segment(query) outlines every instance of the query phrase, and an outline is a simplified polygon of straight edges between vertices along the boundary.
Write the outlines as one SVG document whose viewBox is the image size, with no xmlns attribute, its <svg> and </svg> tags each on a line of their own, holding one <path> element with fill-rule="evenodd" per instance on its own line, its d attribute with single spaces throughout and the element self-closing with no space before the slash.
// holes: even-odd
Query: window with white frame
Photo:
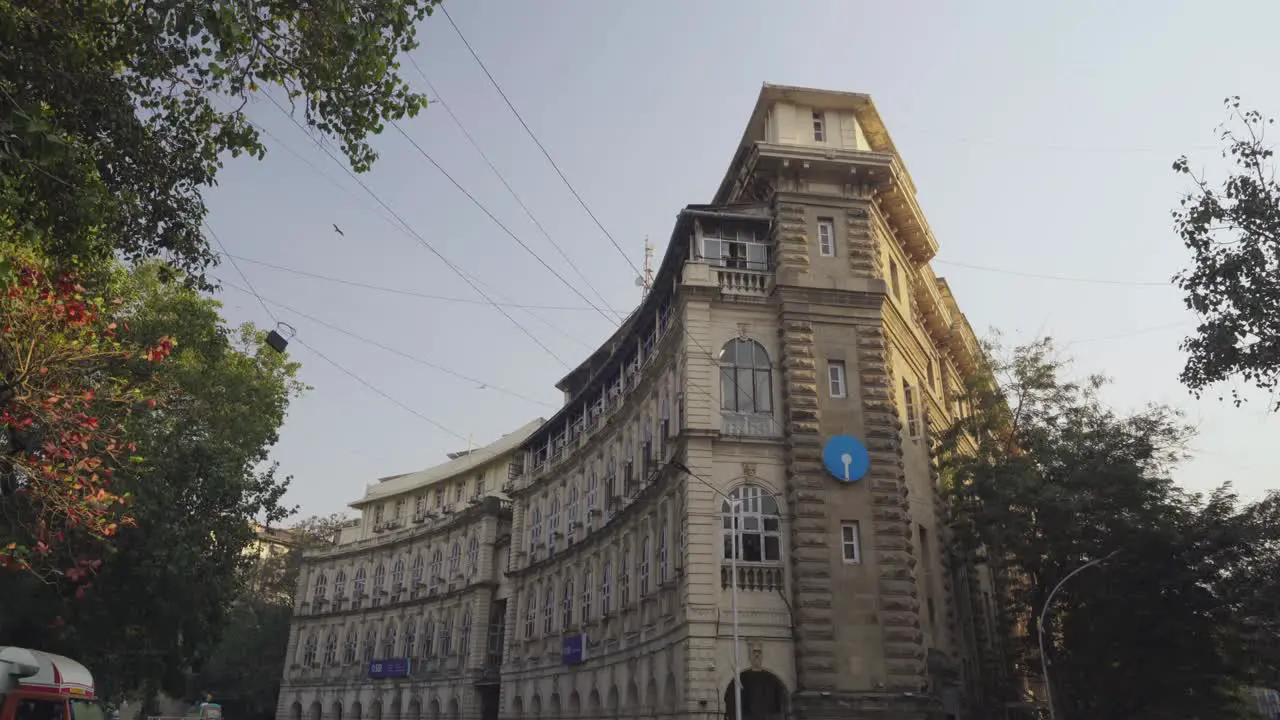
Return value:
<svg viewBox="0 0 1280 720">
<path fill-rule="evenodd" d="M 637 572 L 639 580 L 639 595 L 642 599 L 648 596 L 650 589 L 651 549 L 651 540 L 650 536 L 646 534 L 641 540 L 640 553 L 638 564 Z"/>
<path fill-rule="evenodd" d="M 601 605 L 601 614 L 606 617 L 610 615 L 611 611 L 611 591 L 612 593 L 611 582 L 612 568 L 611 561 L 606 559 L 602 566 L 600 599 Z"/>
<path fill-rule="evenodd" d="M 412 564 L 410 577 L 412 590 L 416 592 L 419 587 L 423 584 L 423 576 L 425 569 L 425 561 L 421 552 L 416 553 Z"/>
<path fill-rule="evenodd" d="M 903 380 L 903 395 L 905 410 L 907 430 L 910 438 L 915 439 L 920 436 L 919 411 L 916 394 L 914 389 L 909 381 Z"/>
<path fill-rule="evenodd" d="M 570 575 L 566 575 L 563 585 L 562 596 L 562 628 L 567 629 L 573 627 L 573 610 L 575 599 L 575 589 L 573 577 Z"/>
<path fill-rule="evenodd" d="M 470 641 L 472 625 L 472 611 L 469 605 L 463 611 L 460 627 L 458 642 L 458 653 L 464 664 L 464 668 L 470 653 Z"/>
<path fill-rule="evenodd" d="M 526 640 L 534 638 L 535 634 L 537 611 L 537 600 L 540 588 L 535 584 L 528 592 L 526 600 L 525 631 L 524 635 Z"/>
<path fill-rule="evenodd" d="M 374 523 L 375 527 L 382 524 L 385 512 L 385 506 L 382 504 L 378 504 L 374 509 Z"/>
<path fill-rule="evenodd" d="M 452 656 L 454 651 L 453 622 L 453 610 L 446 610 L 442 615 L 440 627 L 440 652 L 442 656 L 447 658 Z"/>
<path fill-rule="evenodd" d="M 480 547 L 479 537 L 473 536 L 469 539 L 467 555 L 467 566 L 466 568 L 468 577 L 474 576 L 478 567 Z"/>
<path fill-rule="evenodd" d="M 358 634 L 356 628 L 352 628 L 348 630 L 343 650 L 343 662 L 347 664 L 352 664 L 356 662 L 358 649 Z"/>
<path fill-rule="evenodd" d="M 425 621 L 422 642 L 422 656 L 427 659 L 433 658 L 435 650 L 435 641 L 436 625 L 434 617 L 430 617 Z"/>
<path fill-rule="evenodd" d="M 781 562 L 781 517 L 775 497 L 764 488 L 753 485 L 744 485 L 733 490 L 722 504 L 722 517 L 723 559 L 733 559 L 735 544 L 738 549 L 737 558 L 739 562 Z"/>
<path fill-rule="evenodd" d="M 722 347 L 719 356 L 721 395 L 721 407 L 723 411 L 748 414 L 772 414 L 772 370 L 770 358 L 762 345 L 753 340 L 740 338 L 729 341 Z"/>
<path fill-rule="evenodd" d="M 385 566 L 380 562 L 376 567 L 373 575 L 372 602 L 371 604 L 376 607 L 382 604 L 382 597 L 385 593 L 385 587 L 386 573 Z"/>
<path fill-rule="evenodd" d="M 327 574 L 322 572 L 317 575 L 313 592 L 313 602 L 318 601 L 324 601 L 325 599 L 327 588 Z"/>
<path fill-rule="evenodd" d="M 353 600 L 358 605 L 361 599 L 365 595 L 366 589 L 366 570 L 362 567 L 356 571 L 353 582 Z"/>
<path fill-rule="evenodd" d="M 813 137 L 815 142 L 822 143 L 826 143 L 825 115 L 819 111 L 813 111 L 812 115 Z"/>
<path fill-rule="evenodd" d="M 587 483 L 586 502 L 588 514 L 597 509 L 598 484 L 599 480 L 596 468 L 593 463 Z"/>
<path fill-rule="evenodd" d="M 346 583 L 347 579 L 345 571 L 339 570 L 335 578 L 334 585 L 334 597 L 335 601 L 340 601 L 345 597 Z"/>
<path fill-rule="evenodd" d="M 857 521 L 848 521 L 841 524 L 842 559 L 847 564 L 861 564 L 861 555 L 859 525 Z"/>
<path fill-rule="evenodd" d="M 660 524 L 658 536 L 658 581 L 660 586 L 665 584 L 668 580 L 669 572 L 668 533 L 669 527 L 666 518 L 666 509 L 664 505 L 662 510 L 663 518 Z"/>
<path fill-rule="evenodd" d="M 399 557 L 394 564 L 391 578 L 392 590 L 394 593 L 398 593 L 403 589 L 405 569 L 405 565 L 403 557 Z"/>
<path fill-rule="evenodd" d="M 451 544 L 448 573 L 448 579 L 451 580 L 460 574 L 461 554 L 461 544 L 457 539 Z"/>
<path fill-rule="evenodd" d="M 556 601 L 554 581 L 548 580 L 544 591 L 543 610 L 544 617 L 543 626 L 543 630 L 544 636 L 551 635 L 553 631 Z"/>
<path fill-rule="evenodd" d="M 726 227 L 704 227 L 702 237 L 702 257 L 710 264 L 740 270 L 768 271 L 769 267 L 769 249 L 768 238 L 757 234 L 754 229 Z"/>
<path fill-rule="evenodd" d="M 532 506 L 530 514 L 530 530 L 529 551 L 531 561 L 536 556 L 537 548 L 541 542 L 542 532 L 542 521 L 541 510 L 537 501 L 535 500 Z"/>
<path fill-rule="evenodd" d="M 486 477 L 483 472 L 476 476 L 474 497 L 478 499 L 483 499 L 486 495 Z"/>
<path fill-rule="evenodd" d="M 583 571 L 582 580 L 582 591 L 580 599 L 580 610 L 579 614 L 581 621 L 584 625 L 590 622 L 592 618 L 592 582 L 593 580 L 591 567 L 587 566 Z"/>
<path fill-rule="evenodd" d="M 415 517 L 421 517 L 425 515 L 427 508 L 427 498 L 425 494 L 418 494 L 415 498 Z"/>
<path fill-rule="evenodd" d="M 416 658 L 417 648 L 416 644 L 417 638 L 417 618 L 411 618 L 406 621 L 404 640 L 404 648 L 403 657 L 412 659 Z"/>
<path fill-rule="evenodd" d="M 378 629 L 376 624 L 370 624 L 365 630 L 363 649 L 363 658 L 365 662 L 370 662 L 375 659 L 377 643 Z"/>
<path fill-rule="evenodd" d="M 383 658 L 392 658 L 396 657 L 397 628 L 395 622 L 391 620 L 385 629 L 383 640 Z"/>
<path fill-rule="evenodd" d="M 580 522 L 579 513 L 579 486 L 580 478 L 574 478 L 570 483 L 568 490 L 565 509 L 566 521 L 566 537 L 568 542 L 572 543 L 575 537 Z"/>
<path fill-rule="evenodd" d="M 445 497 L 445 490 L 442 486 L 435 489 L 434 501 L 435 499 L 435 507 L 439 509 L 443 508 Z"/>
<path fill-rule="evenodd" d="M 818 240 L 820 255 L 824 257 L 835 257 L 835 223 L 833 218 L 818 218 L 817 222 L 818 236 Z"/>
<path fill-rule="evenodd" d="M 622 552 L 619 559 L 619 609 L 625 612 L 630 605 L 630 584 L 632 564 L 632 555 L 629 538 L 623 538 Z"/>
<path fill-rule="evenodd" d="M 398 498 L 394 504 L 394 512 L 393 519 L 398 522 L 403 520 L 406 504 L 405 498 Z"/>
<path fill-rule="evenodd" d="M 302 656 L 302 666 L 311 667 L 315 666 L 317 660 L 318 644 L 318 639 L 315 633 L 311 632 L 305 641 Z"/>
<path fill-rule="evenodd" d="M 846 375 L 844 361 L 834 360 L 829 360 L 827 369 L 829 392 L 830 397 L 835 398 L 843 398 L 847 396 Z"/>
</svg>

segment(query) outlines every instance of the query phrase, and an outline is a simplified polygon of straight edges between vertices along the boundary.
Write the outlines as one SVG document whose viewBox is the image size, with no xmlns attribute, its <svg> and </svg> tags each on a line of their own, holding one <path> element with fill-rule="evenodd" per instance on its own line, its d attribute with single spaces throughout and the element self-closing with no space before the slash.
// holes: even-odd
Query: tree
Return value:
<svg viewBox="0 0 1280 720">
<path fill-rule="evenodd" d="M 272 718 L 285 664 L 298 570 L 304 552 L 332 544 L 334 536 L 346 521 L 344 516 L 336 514 L 328 516 L 313 516 L 299 521 L 287 530 L 293 549 L 285 555 L 268 554 L 253 570 L 259 575 L 247 585 L 251 588 L 233 608 L 220 641 L 189 686 L 189 698 L 206 691 L 213 693 L 228 714 L 247 719 Z"/>
<path fill-rule="evenodd" d="M 376 0 L 360 3 L 277 0 L 178 0 L 139 2 L 52 0 L 34 3 L 0 0 L 0 212 L 21 219 L 57 258 L 79 256 L 82 260 L 164 258 L 199 283 L 215 258 L 199 230 L 206 212 L 201 192 L 214 183 L 224 155 L 264 155 L 258 131 L 241 112 L 249 98 L 271 86 L 282 87 L 290 103 L 301 106 L 305 124 L 339 143 L 355 170 L 366 171 L 377 156 L 366 138 L 381 131 L 383 122 L 416 114 L 427 102 L 399 77 L 397 55 L 416 48 L 416 26 L 440 0 Z"/>
<path fill-rule="evenodd" d="M 1243 649 L 1240 610 L 1261 592 L 1250 573 L 1274 558 L 1280 525 L 1266 527 L 1267 510 L 1262 505 L 1242 506 L 1226 488 L 1204 498 L 1178 489 L 1168 477 L 1190 432 L 1171 409 L 1155 405 L 1126 416 L 1106 407 L 1097 395 L 1104 381 L 1096 376 L 1077 382 L 1063 378 L 1067 367 L 1047 340 L 1008 352 L 992 345 L 990 374 L 971 380 L 968 392 L 973 414 L 941 434 L 940 460 L 960 542 L 971 551 L 983 546 L 1001 572 L 1011 610 L 1026 630 L 1019 639 L 1017 663 L 1039 675 L 1038 618 L 1051 590 L 1070 572 L 1095 559 L 1115 555 L 1072 578 L 1055 596 L 1043 627 L 1058 717 L 1067 720 L 1101 717 L 1164 720 L 1243 717 L 1238 689 L 1253 676 L 1253 661 Z"/>
<path fill-rule="evenodd" d="M 297 364 L 264 345 L 264 334 L 249 325 L 233 331 L 221 325 L 217 302 L 179 284 L 162 282 L 163 268 L 150 262 L 118 275 L 111 285 L 120 301 L 119 315 L 137 338 L 174 337 L 177 349 L 155 375 L 173 390 L 169 401 L 148 415 L 135 415 L 126 422 L 127 433 L 148 461 L 116 474 L 116 489 L 130 494 L 129 512 L 135 522 L 118 530 L 90 591 L 78 597 L 61 586 L 32 583 L 0 583 L 0 644 L 27 644 L 72 654 L 93 668 L 103 694 L 151 697 L 157 689 L 179 696 L 185 689 L 187 672 L 216 645 L 230 605 L 241 593 L 245 572 L 251 561 L 244 552 L 254 538 L 252 522 L 259 518 L 276 523 L 289 512 L 279 502 L 288 484 L 265 462 L 290 400 L 304 389 L 295 378 Z"/>
<path fill-rule="evenodd" d="M 1175 172 L 1192 180 L 1193 190 L 1183 197 L 1173 216 L 1176 230 L 1192 255 L 1192 266 L 1174 278 L 1184 292 L 1186 305 L 1200 317 L 1197 333 L 1182 343 L 1189 356 L 1181 376 L 1182 382 L 1198 394 L 1213 385 L 1237 376 L 1264 390 L 1274 390 L 1280 382 L 1280 185 L 1276 182 L 1272 148 L 1267 143 L 1266 130 L 1275 122 L 1258 112 L 1242 110 L 1238 96 L 1226 99 L 1231 123 L 1220 128 L 1219 135 L 1225 146 L 1221 154 L 1232 166 L 1225 180 L 1216 185 L 1191 167 L 1191 161 L 1184 155 L 1172 165 Z M 1235 389 L 1231 394 L 1238 405 L 1243 399 Z"/>
<path fill-rule="evenodd" d="M 136 408 L 154 407 L 167 390 L 153 378 L 154 365 L 166 359 L 175 345 L 166 335 L 139 336 L 121 322 L 120 300 L 91 296 L 73 272 L 56 270 L 40 256 L 18 246 L 11 233 L 0 231 L 0 474 L 0 578 L 13 573 L 31 573 L 42 581 L 81 585 L 101 563 L 101 543 L 134 521 L 126 508 L 129 492 L 121 489 L 118 473 L 142 461 L 127 428 Z M 119 372 L 120 365 L 133 362 L 132 372 Z"/>
</svg>

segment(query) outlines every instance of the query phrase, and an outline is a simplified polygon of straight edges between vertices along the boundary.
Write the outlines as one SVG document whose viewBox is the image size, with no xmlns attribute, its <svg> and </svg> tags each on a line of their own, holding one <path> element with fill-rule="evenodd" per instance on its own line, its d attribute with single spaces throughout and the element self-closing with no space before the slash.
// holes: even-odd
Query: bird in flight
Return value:
<svg viewBox="0 0 1280 720">
<path fill-rule="evenodd" d="M 345 236 L 345 234 L 340 227 L 335 224 L 333 224 L 333 228 L 336 233 L 341 236 Z"/>
</svg>

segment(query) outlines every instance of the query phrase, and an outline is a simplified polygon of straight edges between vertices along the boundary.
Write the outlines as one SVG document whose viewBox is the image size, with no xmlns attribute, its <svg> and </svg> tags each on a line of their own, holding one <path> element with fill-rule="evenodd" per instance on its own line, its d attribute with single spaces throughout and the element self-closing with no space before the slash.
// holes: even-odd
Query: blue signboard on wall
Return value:
<svg viewBox="0 0 1280 720">
<path fill-rule="evenodd" d="M 588 640 L 586 634 L 577 634 L 573 635 L 565 636 L 562 642 L 562 661 L 564 665 L 576 665 L 586 661 Z"/>
<path fill-rule="evenodd" d="M 868 450 L 860 441 L 850 435 L 838 435 L 830 438 L 823 448 L 823 462 L 828 471 L 837 479 L 843 482 L 854 482 L 860 480 L 870 468 L 870 458 Z"/>
<path fill-rule="evenodd" d="M 373 679 L 386 678 L 399 678 L 406 677 L 410 674 L 411 666 L 410 660 L 406 658 L 377 660 L 369 663 L 368 672 L 368 676 Z"/>
</svg>

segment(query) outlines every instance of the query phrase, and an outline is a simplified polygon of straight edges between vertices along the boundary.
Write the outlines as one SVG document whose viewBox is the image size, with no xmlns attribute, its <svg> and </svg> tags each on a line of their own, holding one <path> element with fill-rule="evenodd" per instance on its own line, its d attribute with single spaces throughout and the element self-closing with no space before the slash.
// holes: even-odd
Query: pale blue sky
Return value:
<svg viewBox="0 0 1280 720">
<path fill-rule="evenodd" d="M 1271 447 L 1280 424 L 1259 402 L 1241 409 L 1210 399 L 1196 402 L 1177 384 L 1182 333 L 1194 325 L 1175 288 L 1161 286 L 1186 260 L 1168 215 L 1184 185 L 1169 169 L 1178 153 L 1190 151 L 1209 168 L 1218 166 L 1214 127 L 1223 119 L 1222 98 L 1233 93 L 1264 112 L 1280 114 L 1280 47 L 1273 39 L 1280 3 L 1160 1 L 1116 3 L 750 1 L 478 0 L 448 3 L 452 16 L 556 161 L 637 266 L 648 235 L 662 252 L 679 208 L 711 200 L 763 81 L 871 93 L 919 188 L 920 200 L 942 247 L 934 270 L 947 278 L 975 329 L 999 328 L 1015 340 L 1046 332 L 1068 345 L 1082 372 L 1104 371 L 1116 380 L 1107 397 L 1125 408 L 1156 400 L 1181 406 L 1201 428 L 1196 457 L 1177 474 L 1187 486 L 1201 490 L 1230 479 L 1249 497 L 1278 485 Z M 253 103 L 250 116 L 276 136 L 266 161 L 230 160 L 210 198 L 212 226 L 235 255 L 323 275 L 430 295 L 469 299 L 469 304 L 387 293 L 304 277 L 252 263 L 240 264 L 262 295 L 402 352 L 488 383 L 486 389 L 278 309 L 305 342 L 428 418 L 482 444 L 556 407 L 562 367 L 421 246 L 382 217 L 385 213 L 304 135 L 266 101 Z M 288 498 L 307 514 L 341 511 L 372 479 L 433 465 L 468 444 L 375 394 L 296 343 L 291 348 L 314 390 L 294 404 L 273 456 L 295 480 Z M 617 309 L 628 310 L 639 300 L 631 269 L 571 197 L 439 13 L 423 25 L 417 59 L 435 87 L 544 226 Z M 561 307 L 586 305 L 464 198 L 392 128 L 376 141 L 384 157 L 363 180 L 431 244 L 503 302 Z M 567 279 L 576 278 L 437 104 L 404 126 L 423 148 Z M 574 364 L 612 327 L 590 309 L 509 310 L 554 352 Z M 228 287 L 223 293 L 228 319 L 272 325 L 256 301 Z M 1067 276 L 1132 284 L 1048 280 L 1013 273 Z M 547 405 L 499 394 L 492 384 L 517 391 Z M 423 79 L 406 63 L 406 77 L 424 91 Z M 217 276 L 243 284 L 226 262 Z"/>
</svg>

